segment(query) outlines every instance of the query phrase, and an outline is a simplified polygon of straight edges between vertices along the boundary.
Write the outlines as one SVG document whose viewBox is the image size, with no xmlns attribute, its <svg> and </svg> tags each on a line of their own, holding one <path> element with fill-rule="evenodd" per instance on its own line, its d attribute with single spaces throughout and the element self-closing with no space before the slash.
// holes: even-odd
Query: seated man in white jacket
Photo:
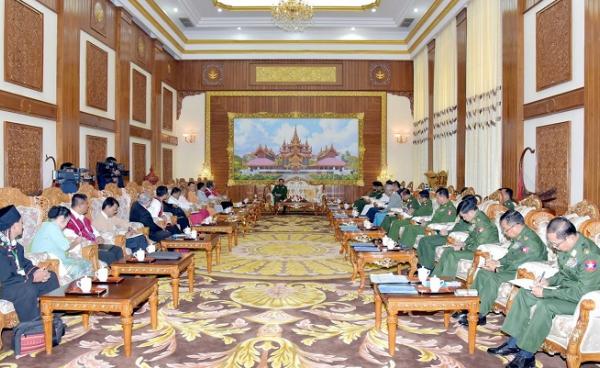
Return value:
<svg viewBox="0 0 600 368">
<path fill-rule="evenodd" d="M 182 194 L 182 193 L 181 189 L 177 187 L 173 187 L 171 190 L 170 196 L 167 201 L 167 203 L 175 205 L 182 209 L 182 210 L 187 212 L 191 211 L 194 207 L 192 203 L 187 200 Z"/>
</svg>

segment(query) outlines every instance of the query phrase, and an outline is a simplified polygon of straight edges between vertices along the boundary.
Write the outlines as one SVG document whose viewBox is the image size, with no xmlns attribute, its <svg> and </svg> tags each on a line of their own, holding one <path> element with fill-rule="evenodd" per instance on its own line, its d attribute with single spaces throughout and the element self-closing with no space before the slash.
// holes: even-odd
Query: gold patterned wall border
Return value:
<svg viewBox="0 0 600 368">
<path fill-rule="evenodd" d="M 381 120 L 381 152 L 381 169 L 387 168 L 387 92 L 358 91 L 214 91 L 210 92 L 206 92 L 205 103 L 205 166 L 210 172 L 211 158 L 211 97 L 241 97 L 245 96 L 254 97 L 282 97 L 286 96 L 299 97 L 313 96 L 318 97 L 376 97 L 380 98 L 381 104 L 381 110 L 380 114 Z"/>
<path fill-rule="evenodd" d="M 571 0 L 557 0 L 537 13 L 536 14 L 536 90 L 539 91 L 564 82 L 570 81 L 572 77 L 571 47 L 572 43 L 571 8 Z"/>
<path fill-rule="evenodd" d="M 8 82 L 16 84 L 39 91 L 43 91 L 43 52 L 44 32 L 43 34 L 44 22 L 43 13 L 23 2 L 19 0 L 5 0 L 4 44 L 4 79 Z"/>
<path fill-rule="evenodd" d="M 257 85 L 317 85 L 343 85 L 343 64 L 268 64 L 254 64 L 249 64 L 250 84 Z"/>
<path fill-rule="evenodd" d="M 273 179 L 257 180 L 235 180 L 234 157 L 234 121 L 237 119 L 356 119 L 358 122 L 358 165 L 359 169 L 358 178 L 350 180 L 321 179 L 312 184 L 339 185 L 349 185 L 364 186 L 364 170 L 363 165 L 365 148 L 363 136 L 364 126 L 364 113 L 304 113 L 300 112 L 282 113 L 270 113 L 264 112 L 248 114 L 241 114 L 228 112 L 228 144 L 227 148 L 228 158 L 228 186 L 241 185 L 256 185 L 273 183 Z M 308 145 L 308 142 L 303 143 Z"/>
<path fill-rule="evenodd" d="M 547 207 L 554 209 L 558 213 L 563 213 L 567 210 L 570 200 L 570 169 L 571 125 L 570 121 L 563 122 L 539 127 L 536 128 L 536 155 L 537 159 L 536 182 L 536 191 L 541 192 L 554 188 L 556 189 L 556 199 L 546 204 Z"/>
<path fill-rule="evenodd" d="M 4 124 L 4 186 L 17 188 L 27 195 L 37 195 L 42 192 L 43 184 L 42 163 L 43 141 L 43 128 L 5 121 Z"/>
<path fill-rule="evenodd" d="M 105 37 L 107 36 L 106 31 L 107 22 L 106 11 L 106 4 L 104 0 L 94 0 L 90 9 L 90 27 L 95 31 Z"/>
</svg>

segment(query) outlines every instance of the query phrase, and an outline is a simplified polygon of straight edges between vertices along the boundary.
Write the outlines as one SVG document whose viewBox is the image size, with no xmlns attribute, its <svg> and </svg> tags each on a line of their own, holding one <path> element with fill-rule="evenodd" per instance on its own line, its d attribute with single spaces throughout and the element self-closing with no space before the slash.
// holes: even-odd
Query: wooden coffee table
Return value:
<svg viewBox="0 0 600 368">
<path fill-rule="evenodd" d="M 124 355 L 127 357 L 131 356 L 132 344 L 132 335 L 133 309 L 148 300 L 150 304 L 151 325 L 152 329 L 157 329 L 158 294 L 158 284 L 155 278 L 128 278 L 117 284 L 107 284 L 108 291 L 98 296 L 65 295 L 66 285 L 40 297 L 40 307 L 44 326 L 46 354 L 52 355 L 53 311 L 68 311 L 83 312 L 82 320 L 84 328 L 89 328 L 89 312 L 113 312 L 120 313 L 124 337 Z"/>
<path fill-rule="evenodd" d="M 375 227 L 371 229 L 366 229 L 359 223 L 357 231 L 342 231 L 342 235 L 341 246 L 339 253 L 347 257 L 349 253 L 348 247 L 351 240 L 357 240 L 363 237 L 367 237 L 371 239 L 379 239 L 383 238 L 386 234 L 384 230 L 380 227 Z"/>
<path fill-rule="evenodd" d="M 193 292 L 194 286 L 194 257 L 193 253 L 182 254 L 182 257 L 176 260 L 157 260 L 151 263 L 127 263 L 124 258 L 111 264 L 112 275 L 117 277 L 122 274 L 141 275 L 159 275 L 169 276 L 171 279 L 173 302 L 174 308 L 178 308 L 179 302 L 179 284 L 180 276 L 183 272 L 187 271 L 189 287 L 189 292 Z"/>
<path fill-rule="evenodd" d="M 390 251 L 386 250 L 378 252 L 356 252 L 353 247 L 349 247 L 350 258 L 353 268 L 352 281 L 355 281 L 356 276 L 360 276 L 361 280 L 359 288 L 359 292 L 363 291 L 366 281 L 366 277 L 365 266 L 368 264 L 380 264 L 385 266 L 385 263 L 398 263 L 398 274 L 400 274 L 400 264 L 404 264 L 408 263 L 410 267 L 407 278 L 416 278 L 418 258 L 415 249 L 397 250 Z"/>
<path fill-rule="evenodd" d="M 193 225 L 192 229 L 197 231 L 199 233 L 222 234 L 227 234 L 228 238 L 228 248 L 230 252 L 234 245 L 238 245 L 237 232 L 237 224 L 233 223 L 223 222 L 220 221 L 215 224 L 207 225 Z"/>
<path fill-rule="evenodd" d="M 275 215 L 278 215 L 280 212 L 280 210 L 286 210 L 290 212 L 306 212 L 318 214 L 317 203 L 311 202 L 283 202 L 279 202 L 275 204 Z"/>
<path fill-rule="evenodd" d="M 220 241 L 220 236 L 216 234 L 199 234 L 197 239 L 165 239 L 160 242 L 159 248 L 164 251 L 171 249 L 206 250 L 207 266 L 207 272 L 212 273 L 212 251 L 215 250 L 216 254 L 216 264 L 220 263 L 221 248 Z"/>
<path fill-rule="evenodd" d="M 394 356 L 395 350 L 396 334 L 399 312 L 424 311 L 429 312 L 444 311 L 444 323 L 446 330 L 449 326 L 450 316 L 453 311 L 460 310 L 467 310 L 469 323 L 468 330 L 468 345 L 469 353 L 473 354 L 475 350 L 475 342 L 478 318 L 480 300 L 478 296 L 456 296 L 453 294 L 419 294 L 415 295 L 395 294 L 382 294 L 379 290 L 378 285 L 374 283 L 375 309 L 375 324 L 377 329 L 381 328 L 382 305 L 385 305 L 387 312 L 388 335 L 389 355 Z"/>
</svg>

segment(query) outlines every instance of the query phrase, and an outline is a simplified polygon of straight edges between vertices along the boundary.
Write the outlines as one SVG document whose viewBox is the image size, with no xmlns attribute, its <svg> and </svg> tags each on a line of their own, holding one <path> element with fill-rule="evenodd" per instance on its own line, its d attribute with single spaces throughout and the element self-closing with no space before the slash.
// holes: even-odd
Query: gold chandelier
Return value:
<svg viewBox="0 0 600 368">
<path fill-rule="evenodd" d="M 311 21 L 314 13 L 312 6 L 308 5 L 305 0 L 280 0 L 278 5 L 274 6 L 271 10 L 273 21 L 277 26 L 289 32 L 302 32 Z"/>
</svg>

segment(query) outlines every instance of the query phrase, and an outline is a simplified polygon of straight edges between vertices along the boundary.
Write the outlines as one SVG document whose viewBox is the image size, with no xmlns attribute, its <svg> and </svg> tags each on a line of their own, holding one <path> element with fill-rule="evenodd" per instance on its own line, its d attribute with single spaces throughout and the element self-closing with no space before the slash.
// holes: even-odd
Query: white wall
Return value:
<svg viewBox="0 0 600 368">
<path fill-rule="evenodd" d="M 43 187 L 49 187 L 52 182 L 52 175 L 53 165 L 51 161 L 44 163 L 45 155 L 56 157 L 56 125 L 55 121 L 18 114 L 0 110 L 0 147 L 4 147 L 4 122 L 6 121 L 25 125 L 29 125 L 43 128 L 43 147 L 42 151 L 43 183 Z M 0 186 L 4 186 L 4 170 L 0 170 Z M 0 148 L 0 163 L 4 166 L 4 150 Z M 60 161 L 56 163 L 60 166 Z"/>
<path fill-rule="evenodd" d="M 536 89 L 536 13 L 552 3 L 555 0 L 544 0 L 539 3 L 524 15 L 524 88 L 525 86 L 524 97 L 525 103 L 527 103 L 579 88 L 584 86 L 584 0 L 572 0 L 572 25 L 571 38 L 572 76 L 572 80 L 537 92 Z"/>
<path fill-rule="evenodd" d="M 35 99 L 54 104 L 56 103 L 56 81 L 57 59 L 57 14 L 35 0 L 23 0 L 25 3 L 43 14 L 43 81 L 42 92 L 4 81 L 4 35 L 0 36 L 0 77 L 0 89 Z M 5 0 L 0 0 L 0 29 L 4 30 Z"/>
<path fill-rule="evenodd" d="M 205 94 L 198 94 L 200 95 L 188 96 L 183 101 L 182 108 L 180 117 L 174 123 L 174 133 L 178 140 L 178 144 L 174 151 L 174 157 L 180 158 L 174 161 L 173 174 L 175 178 L 197 178 L 203 168 L 205 149 Z M 195 143 L 187 143 L 182 135 L 191 133 L 196 134 L 196 139 Z"/>
<path fill-rule="evenodd" d="M 525 147 L 529 146 L 535 149 L 536 145 L 536 127 L 543 126 L 564 122 L 571 121 L 570 166 L 570 204 L 574 204 L 583 200 L 584 160 L 584 148 L 583 144 L 584 136 L 584 108 L 568 111 L 528 120 L 525 121 L 524 141 Z M 533 191 L 537 190 L 535 185 L 536 179 L 535 177 L 536 173 L 537 155 L 528 154 L 524 161 L 524 177 L 526 188 Z"/>
<path fill-rule="evenodd" d="M 79 159 L 80 167 L 86 167 L 87 163 L 87 143 L 86 136 L 89 135 L 107 138 L 107 156 L 115 156 L 115 133 L 98 129 L 90 128 L 91 127 L 80 126 L 80 136 L 79 143 L 80 141 Z"/>
<path fill-rule="evenodd" d="M 412 127 L 413 116 L 410 107 L 410 100 L 406 97 L 389 94 L 387 96 L 387 152 L 388 172 L 392 178 L 402 181 L 410 181 L 412 176 L 412 145 L 411 141 L 413 125 Z M 408 142 L 401 144 L 397 143 L 393 133 L 401 133 L 409 136 Z"/>
</svg>

